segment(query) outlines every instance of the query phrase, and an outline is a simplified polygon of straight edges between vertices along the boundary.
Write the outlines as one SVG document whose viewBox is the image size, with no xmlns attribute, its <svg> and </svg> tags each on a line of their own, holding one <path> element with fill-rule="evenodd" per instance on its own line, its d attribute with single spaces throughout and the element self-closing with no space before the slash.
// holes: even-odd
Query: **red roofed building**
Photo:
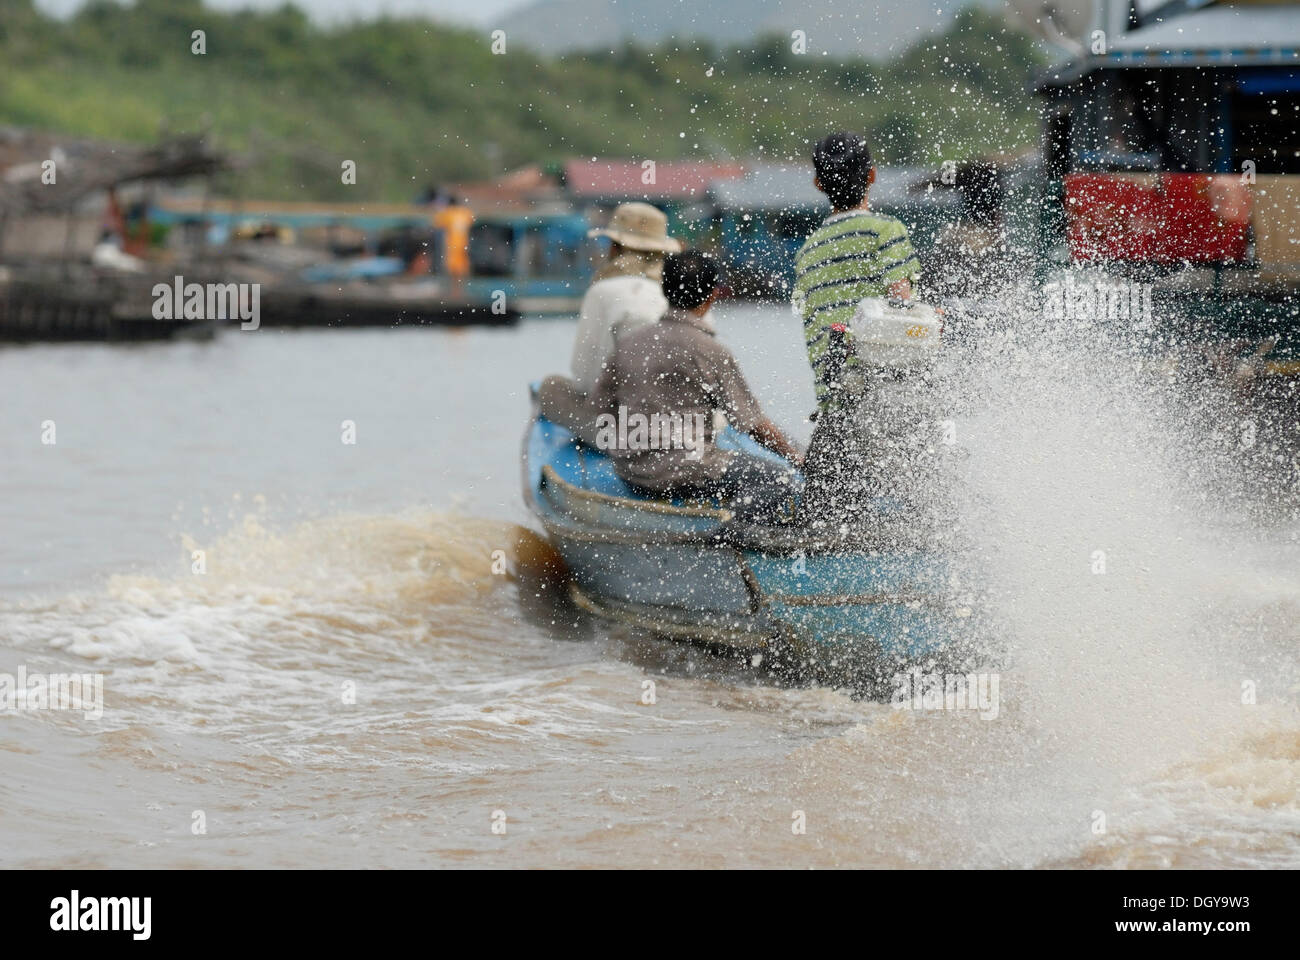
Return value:
<svg viewBox="0 0 1300 960">
<path fill-rule="evenodd" d="M 570 160 L 564 164 L 564 183 L 569 196 L 575 200 L 599 204 L 635 200 L 675 204 L 685 204 L 706 200 L 710 182 L 739 178 L 745 175 L 745 167 L 737 163 L 678 161 L 603 160 Z"/>
</svg>

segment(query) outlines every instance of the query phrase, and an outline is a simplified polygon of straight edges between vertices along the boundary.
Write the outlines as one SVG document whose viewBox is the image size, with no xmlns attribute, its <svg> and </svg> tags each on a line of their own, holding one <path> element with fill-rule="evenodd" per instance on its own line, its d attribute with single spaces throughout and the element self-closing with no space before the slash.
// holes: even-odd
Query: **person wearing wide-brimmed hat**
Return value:
<svg viewBox="0 0 1300 960">
<path fill-rule="evenodd" d="M 668 235 L 666 214 L 648 203 L 631 202 L 618 205 L 606 227 L 591 230 L 588 236 L 608 238 L 611 242 L 608 261 L 598 272 L 581 305 L 579 322 L 571 362 L 574 386 L 582 393 L 591 393 L 619 334 L 656 321 L 668 310 L 668 304 L 660 289 L 664 256 L 682 250 L 680 242 Z"/>
</svg>

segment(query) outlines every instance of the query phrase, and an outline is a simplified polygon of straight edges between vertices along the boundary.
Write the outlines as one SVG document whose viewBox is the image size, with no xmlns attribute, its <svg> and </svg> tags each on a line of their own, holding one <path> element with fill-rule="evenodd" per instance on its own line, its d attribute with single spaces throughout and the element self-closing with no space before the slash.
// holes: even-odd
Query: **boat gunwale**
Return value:
<svg viewBox="0 0 1300 960">
<path fill-rule="evenodd" d="M 700 546 L 720 549 L 739 550 L 736 546 L 725 539 L 718 531 L 700 532 L 626 531 L 583 524 L 555 518 L 563 514 L 550 515 L 542 512 L 534 511 L 534 515 L 548 533 L 562 539 L 588 543 L 593 542 L 632 545 L 661 546 Z"/>
<path fill-rule="evenodd" d="M 586 490 L 567 481 L 549 463 L 542 465 L 541 472 L 543 485 L 554 482 L 571 495 L 585 500 L 635 509 L 644 512 L 674 516 L 691 517 L 714 517 L 721 523 L 728 523 L 733 517 L 732 511 L 722 508 L 698 506 L 680 507 L 661 501 L 637 500 L 626 497 Z"/>
<path fill-rule="evenodd" d="M 626 500 L 582 490 L 565 480 L 547 463 L 542 464 L 539 474 L 539 484 L 534 487 L 529 468 L 530 443 L 538 415 L 536 398 L 534 396 L 533 413 L 523 437 L 521 463 L 522 484 L 526 502 L 532 514 L 542 525 L 548 535 L 583 542 L 599 542 L 638 545 L 693 545 L 731 547 L 715 529 L 707 532 L 625 531 L 585 524 L 563 513 L 541 495 L 541 489 L 549 477 L 578 496 L 607 497 L 616 500 Z M 661 504 L 642 504 L 629 501 L 634 507 L 664 506 Z M 693 508 L 670 508 L 674 511 Z"/>
</svg>

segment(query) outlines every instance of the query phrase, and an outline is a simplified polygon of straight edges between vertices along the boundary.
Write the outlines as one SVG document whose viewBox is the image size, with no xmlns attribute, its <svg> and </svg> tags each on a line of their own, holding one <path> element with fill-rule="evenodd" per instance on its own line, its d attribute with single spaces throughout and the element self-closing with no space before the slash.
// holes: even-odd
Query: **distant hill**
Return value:
<svg viewBox="0 0 1300 960">
<path fill-rule="evenodd" d="M 672 37 L 709 39 L 720 45 L 738 45 L 771 33 L 788 37 L 795 28 L 805 31 L 810 51 L 883 59 L 898 53 L 924 35 L 942 31 L 961 8 L 971 4 L 971 0 L 720 0 L 532 0 L 501 18 L 508 35 L 545 53 L 616 47 L 631 37 L 642 45 L 653 45 Z M 974 0 L 988 9 L 999 8 L 1002 0 Z"/>
<path fill-rule="evenodd" d="M 291 5 L 264 12 L 211 10 L 196 0 L 136 0 L 135 4 L 92 3 L 64 21 L 44 16 L 27 0 L 0 0 L 0 123 L 129 142 L 152 141 L 162 132 L 211 131 L 219 146 L 247 157 L 248 165 L 219 186 L 223 191 L 272 199 L 408 200 L 432 183 L 493 176 L 522 165 L 593 156 L 670 160 L 806 159 L 811 139 L 839 127 L 864 131 L 884 163 L 935 163 L 1037 142 L 1039 115 L 1028 85 L 1042 62 L 1036 44 L 995 14 L 971 8 L 889 61 L 816 55 L 818 31 L 809 26 L 809 55 L 792 55 L 787 32 L 734 44 L 685 42 L 554 56 L 530 51 L 511 22 L 507 55 L 492 54 L 488 28 L 451 28 L 420 19 L 387 19 L 333 26 L 320 26 Z M 358 166 L 355 186 L 341 184 L 340 163 L 351 160 Z M 701 1 L 694 23 L 707 24 L 706 13 L 737 9 Z M 206 54 L 191 52 L 191 30 L 206 30 Z M 600 20 L 567 25 L 574 34 L 589 35 Z M 608 16 L 611 4 L 588 0 Z M 660 0 L 666 12 L 679 9 L 671 0 Z"/>
</svg>

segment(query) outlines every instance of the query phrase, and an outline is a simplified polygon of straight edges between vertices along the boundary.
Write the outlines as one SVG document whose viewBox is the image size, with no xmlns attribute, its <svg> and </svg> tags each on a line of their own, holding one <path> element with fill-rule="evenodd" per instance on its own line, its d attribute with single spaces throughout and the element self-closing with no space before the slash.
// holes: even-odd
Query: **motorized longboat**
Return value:
<svg viewBox="0 0 1300 960">
<path fill-rule="evenodd" d="M 523 443 L 524 498 L 568 568 L 571 600 L 587 612 L 673 638 L 696 641 L 766 658 L 801 674 L 846 683 L 877 694 L 904 665 L 952 660 L 969 647 L 974 623 L 968 598 L 963 599 L 950 564 L 900 503 L 884 498 L 873 501 L 867 536 L 842 537 L 840 530 L 821 530 L 797 522 L 760 524 L 743 521 L 718 500 L 655 499 L 629 485 L 615 473 L 610 458 L 535 410 Z M 780 459 L 753 439 L 729 427 L 715 438 L 719 447 Z"/>
</svg>

